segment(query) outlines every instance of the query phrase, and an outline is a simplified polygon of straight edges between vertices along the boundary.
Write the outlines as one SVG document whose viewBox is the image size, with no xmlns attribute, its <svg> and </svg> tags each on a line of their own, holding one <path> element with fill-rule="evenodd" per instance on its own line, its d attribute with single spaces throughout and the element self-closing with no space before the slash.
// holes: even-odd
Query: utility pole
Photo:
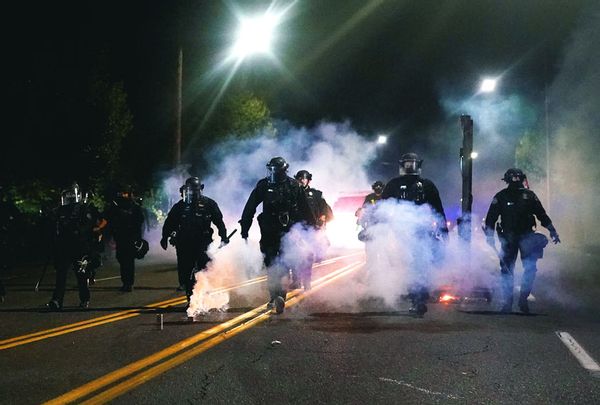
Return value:
<svg viewBox="0 0 600 405">
<path fill-rule="evenodd" d="M 462 178 L 461 216 L 458 229 L 459 236 L 469 243 L 471 240 L 471 221 L 472 203 L 473 199 L 472 194 L 472 172 L 473 132 L 473 121 L 469 115 L 461 115 L 460 119 L 463 136 L 463 144 L 460 150 L 460 163 Z"/>
<path fill-rule="evenodd" d="M 183 52 L 181 47 L 179 47 L 178 54 L 176 85 L 176 106 L 175 128 L 174 151 L 174 159 L 173 163 L 174 167 L 178 167 L 181 163 L 181 151 L 182 129 L 182 86 Z"/>
</svg>

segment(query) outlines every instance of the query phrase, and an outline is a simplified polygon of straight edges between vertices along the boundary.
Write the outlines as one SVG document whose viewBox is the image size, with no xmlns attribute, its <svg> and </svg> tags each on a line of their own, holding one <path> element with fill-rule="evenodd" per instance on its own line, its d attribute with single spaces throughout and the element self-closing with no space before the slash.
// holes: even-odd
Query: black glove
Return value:
<svg viewBox="0 0 600 405">
<path fill-rule="evenodd" d="M 161 247 L 165 250 L 167 250 L 167 238 L 163 236 L 160 241 L 160 243 Z"/>
<path fill-rule="evenodd" d="M 238 223 L 240 224 L 241 230 L 241 238 L 247 240 L 248 238 L 248 234 L 250 226 L 250 224 L 245 223 L 241 220 L 239 220 Z"/>
<path fill-rule="evenodd" d="M 225 237 L 221 238 L 221 246 L 224 246 L 230 243 L 229 237 L 228 239 L 225 235 Z"/>
<path fill-rule="evenodd" d="M 561 242 L 558 234 L 556 230 L 552 230 L 554 231 L 550 231 L 550 235 L 552 240 L 554 244 L 557 244 Z"/>
</svg>

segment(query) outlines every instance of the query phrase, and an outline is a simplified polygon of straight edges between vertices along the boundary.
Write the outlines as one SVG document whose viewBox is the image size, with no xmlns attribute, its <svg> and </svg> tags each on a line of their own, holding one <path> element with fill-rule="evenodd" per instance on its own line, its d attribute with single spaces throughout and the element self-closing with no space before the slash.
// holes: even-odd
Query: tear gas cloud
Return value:
<svg viewBox="0 0 600 405">
<path fill-rule="evenodd" d="M 283 156 L 290 164 L 289 175 L 303 168 L 313 173 L 312 186 L 321 190 L 332 207 L 338 196 L 350 191 L 368 190 L 372 180 L 367 173 L 367 167 L 375 155 L 375 144 L 360 136 L 346 124 L 325 123 L 314 129 L 293 129 L 277 137 L 263 136 L 240 140 L 229 140 L 216 146 L 210 153 L 209 161 L 218 162 L 203 179 L 206 195 L 218 201 L 230 231 L 236 227 L 247 198 L 259 179 L 266 177 L 266 163 L 274 156 Z M 415 261 L 431 261 L 433 253 L 429 248 L 442 242 L 432 243 L 429 234 L 423 227 L 431 227 L 433 220 L 428 207 L 415 207 L 411 204 L 399 204 L 388 200 L 377 213 L 379 224 L 373 227 L 373 241 L 368 244 L 370 251 L 367 277 L 345 282 L 345 287 L 336 294 L 328 296 L 328 303 L 336 305 L 356 305 L 359 299 L 373 296 L 382 298 L 390 305 L 406 290 L 406 286 L 413 282 Z M 226 248 L 216 249 L 217 241 L 211 246 L 209 253 L 212 259 L 207 272 L 197 273 L 197 283 L 189 310 L 190 315 L 202 314 L 211 308 L 225 308 L 228 300 L 227 293 L 219 294 L 210 291 L 215 287 L 231 284 L 264 274 L 262 267 L 262 258 L 257 241 L 260 237 L 256 219 L 251 229 L 248 245 L 237 236 Z M 363 245 L 357 238 L 356 220 L 353 207 L 351 213 L 334 212 L 345 225 L 345 230 L 331 232 L 332 226 L 327 229 L 328 238 L 312 229 L 296 226 L 283 238 L 282 265 L 292 268 L 301 267 L 313 257 L 324 258 L 327 250 L 352 247 L 362 249 Z M 457 277 L 488 285 L 490 272 L 486 272 L 480 277 L 465 277 L 464 247 L 453 234 L 443 271 L 430 273 L 432 284 L 439 285 L 453 281 Z M 485 268 L 492 270 L 497 268 L 489 253 L 473 260 L 486 262 Z M 265 300 L 267 295 L 266 290 L 259 300 Z"/>
<path fill-rule="evenodd" d="M 275 137 L 269 134 L 246 139 L 229 139 L 213 147 L 208 153 L 208 160 L 215 163 L 202 179 L 205 185 L 205 194 L 218 202 L 230 232 L 236 227 L 248 197 L 258 181 L 266 176 L 266 164 L 273 156 L 283 156 L 289 164 L 288 174 L 292 176 L 298 171 L 304 169 L 313 174 L 312 187 L 322 190 L 324 197 L 332 206 L 340 194 L 369 189 L 372 180 L 367 176 L 366 168 L 374 157 L 376 146 L 352 130 L 349 124 L 338 124 L 324 123 L 313 129 L 293 128 Z M 208 273 L 221 280 L 239 281 L 261 274 L 262 260 L 257 241 L 261 238 L 256 218 L 262 209 L 259 205 L 250 233 L 249 244 L 243 243 L 238 236 L 227 248 L 220 251 L 214 249 Z M 296 264 L 306 259 L 307 252 L 316 250 L 325 251 L 328 244 L 325 239 L 308 229 L 289 233 L 296 236 L 294 246 L 297 250 L 296 254 L 287 249 L 286 261 Z M 341 232 L 335 232 L 339 236 L 332 239 L 332 244 L 346 247 L 347 244 L 359 246 L 355 221 L 353 213 Z M 196 302 L 196 298 L 206 299 L 205 286 L 197 282 L 190 313 L 201 313 L 208 308 L 202 303 Z M 299 249 L 308 244 L 310 249 Z"/>
<path fill-rule="evenodd" d="M 551 147 L 551 209 L 564 239 L 578 246 L 596 246 L 600 244 L 600 228 L 597 223 L 600 189 L 600 165 L 598 159 L 600 152 L 600 74 L 597 67 L 600 62 L 600 4 L 596 4 L 589 12 L 584 14 L 577 29 L 572 36 L 565 50 L 559 73 L 549 89 L 549 104 Z"/>
</svg>

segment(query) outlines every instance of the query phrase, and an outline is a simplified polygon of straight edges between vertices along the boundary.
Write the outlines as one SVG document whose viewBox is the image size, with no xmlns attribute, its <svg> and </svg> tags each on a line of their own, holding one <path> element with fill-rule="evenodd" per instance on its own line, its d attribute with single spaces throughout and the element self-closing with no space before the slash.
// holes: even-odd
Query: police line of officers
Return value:
<svg viewBox="0 0 600 405">
<path fill-rule="evenodd" d="M 107 210 L 101 214 L 83 198 L 77 186 L 63 193 L 62 203 L 57 212 L 55 243 L 56 288 L 48 307 L 54 311 L 62 308 L 67 272 L 72 267 L 77 275 L 81 308 L 87 308 L 90 298 L 89 285 L 94 279 L 94 271 L 100 264 L 95 248 L 101 231 L 108 225 L 115 239 L 123 286 L 121 291 L 131 291 L 134 283 L 134 264 L 136 258 L 142 258 L 148 250 L 147 242 L 142 239 L 142 224 L 144 220 L 141 208 L 134 200 L 130 189 L 119 191 Z M 270 307 L 277 313 L 283 313 L 288 288 L 311 287 L 311 270 L 316 254 L 312 255 L 300 269 L 292 269 L 292 282 L 289 286 L 284 281 L 290 270 L 281 259 L 283 238 L 296 223 L 309 232 L 322 232 L 325 226 L 334 216 L 321 191 L 309 187 L 313 176 L 307 170 L 300 170 L 293 179 L 287 175 L 288 164 L 283 157 L 274 157 L 266 164 L 268 175 L 257 183 L 246 203 L 239 221 L 242 238 L 246 240 L 258 206 L 262 203 L 262 211 L 257 218 L 261 234 L 260 247 L 267 272 Z M 488 241 L 495 249 L 494 234 L 496 230 L 502 247 L 499 253 L 503 292 L 503 311 L 511 312 L 513 297 L 513 273 L 517 255 L 520 251 L 525 271 L 518 303 L 521 311 L 528 313 L 527 297 L 531 290 L 536 271 L 536 263 L 547 240 L 543 235 L 535 233 L 536 217 L 549 231 L 554 244 L 560 242 L 558 234 L 536 195 L 526 185 L 525 175 L 518 169 L 509 169 L 502 178 L 509 186 L 495 195 L 485 220 L 484 230 Z M 210 259 L 206 251 L 213 240 L 212 224 L 217 228 L 222 246 L 230 242 L 218 203 L 202 194 L 204 186 L 197 177 L 190 177 L 180 189 L 182 199 L 172 207 L 163 226 L 160 244 L 166 251 L 169 243 L 176 248 L 179 284 L 190 300 L 195 282 L 194 272 L 204 270 Z M 400 163 L 400 175 L 384 185 L 381 181 L 373 183 L 373 193 L 365 198 L 364 209 L 382 199 L 392 199 L 412 202 L 416 205 L 428 204 L 439 217 L 438 228 L 433 234 L 438 240 L 447 241 L 448 233 L 445 214 L 438 190 L 433 182 L 421 176 L 422 160 L 413 152 L 402 156 Z M 412 301 L 411 312 L 421 318 L 427 311 L 426 303 L 429 298 L 429 285 L 417 282 L 409 288 L 409 297 Z M 368 223 L 364 220 L 360 223 L 366 228 Z"/>
</svg>

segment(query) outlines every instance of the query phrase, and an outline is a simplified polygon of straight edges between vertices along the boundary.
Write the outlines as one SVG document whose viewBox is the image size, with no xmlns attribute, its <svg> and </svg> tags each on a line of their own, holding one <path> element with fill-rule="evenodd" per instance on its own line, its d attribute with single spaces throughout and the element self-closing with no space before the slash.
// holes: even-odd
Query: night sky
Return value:
<svg viewBox="0 0 600 405">
<path fill-rule="evenodd" d="M 349 121 L 358 132 L 369 137 L 381 132 L 391 134 L 391 141 L 380 160 L 391 161 L 408 146 L 420 152 L 437 141 L 426 134 L 441 123 L 458 120 L 444 108 L 443 98 L 467 98 L 476 92 L 481 76 L 506 74 L 499 92 L 516 93 L 535 103 L 546 86 L 554 80 L 565 43 L 593 1 L 573 0 L 455 1 L 396 1 L 332 0 L 324 1 L 297 1 L 281 24 L 274 52 L 281 64 L 257 56 L 244 62 L 231 85 L 247 89 L 265 98 L 274 117 L 297 126 L 312 126 L 322 121 Z M 7 10 L 4 18 L 12 22 L 4 57 L 10 73 L 7 83 L 9 106 L 2 160 L 3 182 L 6 178 L 24 181 L 39 178 L 54 182 L 67 182 L 86 137 L 77 107 L 86 100 L 85 86 L 92 72 L 102 69 L 115 81 L 123 81 L 134 120 L 134 131 L 124 145 L 138 178 L 169 167 L 174 118 L 176 53 L 181 45 L 184 55 L 184 143 L 204 135 L 198 124 L 226 78 L 226 70 L 215 71 L 231 42 L 236 24 L 235 10 L 243 14 L 265 10 L 270 2 L 216 1 L 180 1 L 24 2 Z M 142 144 L 145 159 L 136 161 Z"/>
</svg>

